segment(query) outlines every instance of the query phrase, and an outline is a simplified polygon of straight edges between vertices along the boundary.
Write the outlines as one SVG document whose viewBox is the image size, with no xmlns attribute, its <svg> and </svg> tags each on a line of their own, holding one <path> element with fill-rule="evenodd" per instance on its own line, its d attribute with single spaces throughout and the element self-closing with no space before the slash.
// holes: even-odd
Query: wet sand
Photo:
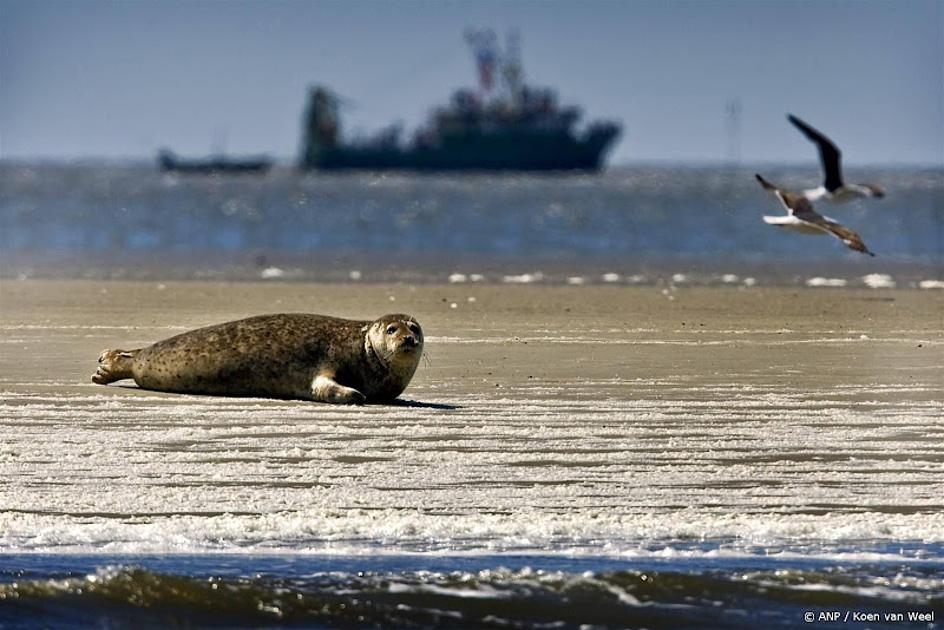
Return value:
<svg viewBox="0 0 944 630">
<path fill-rule="evenodd" d="M 805 288 L 679 288 L 594 286 L 397 285 L 10 280 L 0 284 L 0 549 L 61 551 L 340 550 L 548 550 L 626 553 L 659 540 L 724 540 L 738 548 L 782 548 L 810 541 L 838 547 L 847 540 L 941 542 L 944 537 L 944 425 L 944 291 Z M 101 349 L 138 347 L 191 328 L 259 313 L 301 311 L 364 319 L 386 312 L 411 312 L 427 331 L 427 358 L 402 398 L 413 404 L 354 408 L 301 402 L 185 396 L 142 391 L 128 381 L 102 388 L 89 382 Z"/>
</svg>

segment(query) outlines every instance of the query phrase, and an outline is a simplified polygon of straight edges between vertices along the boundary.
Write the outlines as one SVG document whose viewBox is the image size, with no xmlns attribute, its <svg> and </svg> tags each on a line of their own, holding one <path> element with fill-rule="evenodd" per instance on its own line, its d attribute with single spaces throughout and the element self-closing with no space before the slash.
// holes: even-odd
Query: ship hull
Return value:
<svg viewBox="0 0 944 630">
<path fill-rule="evenodd" d="M 568 135 L 517 136 L 505 134 L 492 136 L 478 135 L 452 139 L 437 146 L 407 148 L 366 146 L 339 146 L 322 148 L 307 167 L 325 170 L 405 170 L 428 171 L 564 171 L 568 170 L 595 171 L 601 168 L 606 151 L 615 139 L 617 133 L 609 133 L 604 136 L 578 139 Z"/>
<path fill-rule="evenodd" d="M 270 169 L 272 163 L 266 162 L 246 162 L 198 161 L 194 160 L 169 165 L 160 164 L 161 171 L 196 174 L 213 174 L 224 173 L 241 174 L 264 173 Z"/>
</svg>

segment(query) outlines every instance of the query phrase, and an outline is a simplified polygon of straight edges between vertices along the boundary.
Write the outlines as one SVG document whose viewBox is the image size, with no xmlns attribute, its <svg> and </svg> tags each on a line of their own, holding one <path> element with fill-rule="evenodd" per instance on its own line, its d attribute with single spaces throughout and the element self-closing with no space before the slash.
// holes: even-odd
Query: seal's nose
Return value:
<svg viewBox="0 0 944 630">
<path fill-rule="evenodd" d="M 417 344 L 417 339 L 413 335 L 409 335 L 404 337 L 403 341 L 404 345 L 411 347 L 415 347 Z"/>
</svg>

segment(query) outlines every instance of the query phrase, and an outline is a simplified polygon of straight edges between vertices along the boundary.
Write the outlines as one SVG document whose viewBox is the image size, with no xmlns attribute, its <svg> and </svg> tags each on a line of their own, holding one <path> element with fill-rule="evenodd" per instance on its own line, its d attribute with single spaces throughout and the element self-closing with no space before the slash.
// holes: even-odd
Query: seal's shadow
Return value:
<svg viewBox="0 0 944 630">
<path fill-rule="evenodd" d="M 380 405 L 365 405 L 369 407 L 388 405 L 386 406 L 395 406 L 443 410 L 459 410 L 462 406 L 443 403 L 432 403 L 410 400 L 398 399 Z M 116 384 L 109 387 L 133 390 L 144 391 L 150 391 L 133 384 Z M 206 397 L 241 398 L 238 396 L 232 396 L 216 394 L 175 394 L 177 395 Z M 268 398 L 272 400 L 299 400 L 290 398 L 285 399 L 275 398 Z"/>
<path fill-rule="evenodd" d="M 387 404 L 394 406 L 399 406 L 415 408 L 422 408 L 444 410 L 456 410 L 461 409 L 462 406 L 443 403 L 431 403 L 411 400 L 399 399 L 399 398 Z"/>
</svg>

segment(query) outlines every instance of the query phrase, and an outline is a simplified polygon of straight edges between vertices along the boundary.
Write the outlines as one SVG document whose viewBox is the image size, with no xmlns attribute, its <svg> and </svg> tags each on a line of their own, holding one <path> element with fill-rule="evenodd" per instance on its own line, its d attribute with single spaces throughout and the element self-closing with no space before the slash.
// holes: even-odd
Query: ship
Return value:
<svg viewBox="0 0 944 630">
<path fill-rule="evenodd" d="M 272 160 L 264 156 L 253 156 L 241 158 L 229 157 L 221 154 L 202 159 L 186 159 L 178 157 L 174 152 L 168 149 L 161 149 L 158 153 L 158 165 L 161 171 L 195 174 L 216 174 L 220 173 L 237 174 L 264 173 L 272 167 Z"/>
<path fill-rule="evenodd" d="M 404 141 L 401 125 L 393 125 L 366 139 L 344 140 L 339 110 L 343 100 L 328 87 L 319 84 L 310 88 L 308 104 L 303 120 L 303 135 L 299 167 L 304 170 L 342 170 L 491 171 L 597 171 L 603 166 L 605 155 L 621 134 L 621 125 L 612 121 L 595 121 L 581 127 L 582 110 L 576 106 L 561 106 L 553 89 L 528 87 L 524 82 L 518 33 L 510 32 L 501 51 L 493 30 L 467 31 L 466 38 L 474 53 L 478 70 L 478 89 L 464 88 L 456 91 L 447 105 L 434 108 L 427 122 L 415 131 L 411 139 Z"/>
</svg>

